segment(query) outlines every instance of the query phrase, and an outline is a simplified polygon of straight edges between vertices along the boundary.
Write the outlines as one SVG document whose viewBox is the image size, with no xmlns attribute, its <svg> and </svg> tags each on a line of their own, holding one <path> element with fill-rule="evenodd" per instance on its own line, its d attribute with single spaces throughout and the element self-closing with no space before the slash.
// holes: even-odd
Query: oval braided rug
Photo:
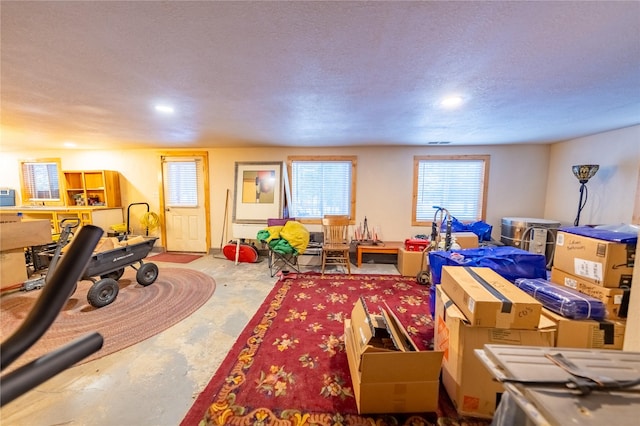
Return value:
<svg viewBox="0 0 640 426">
<path fill-rule="evenodd" d="M 79 282 L 76 291 L 67 302 L 61 313 L 48 331 L 26 352 L 7 368 L 5 372 L 12 370 L 79 337 L 94 331 L 101 333 L 105 340 L 102 349 L 79 363 L 85 363 L 118 351 L 155 335 L 186 318 L 204 304 L 214 293 L 216 284 L 213 278 L 198 271 L 181 268 L 160 268 L 157 280 L 147 287 L 139 285 L 135 278 L 136 271 L 127 267 L 124 276 L 118 281 L 120 289 L 116 299 L 110 304 L 101 308 L 94 308 L 87 302 L 86 294 L 92 284 L 89 280 Z M 37 290 L 28 292 L 17 292 L 3 296 L 0 300 L 0 338 L 3 342 L 22 323 L 41 292 Z"/>
</svg>

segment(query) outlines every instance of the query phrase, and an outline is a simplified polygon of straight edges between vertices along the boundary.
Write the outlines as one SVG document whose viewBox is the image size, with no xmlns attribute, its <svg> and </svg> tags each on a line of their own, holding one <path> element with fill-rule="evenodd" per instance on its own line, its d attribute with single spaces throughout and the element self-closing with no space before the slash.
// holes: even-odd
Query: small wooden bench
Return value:
<svg viewBox="0 0 640 426">
<path fill-rule="evenodd" d="M 379 242 L 375 244 L 357 244 L 356 250 L 357 262 L 357 267 L 361 267 L 362 261 L 362 257 L 363 253 L 390 254 L 398 254 L 398 249 L 404 246 L 404 242 L 398 242 L 392 241 L 390 242 Z"/>
</svg>

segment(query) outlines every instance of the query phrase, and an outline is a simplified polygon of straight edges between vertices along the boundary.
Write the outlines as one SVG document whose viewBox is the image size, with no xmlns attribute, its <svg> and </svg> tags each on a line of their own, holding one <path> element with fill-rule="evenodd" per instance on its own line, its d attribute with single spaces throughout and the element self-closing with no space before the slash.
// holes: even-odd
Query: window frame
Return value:
<svg viewBox="0 0 640 426">
<path fill-rule="evenodd" d="M 175 164 L 186 164 L 193 165 L 195 170 L 194 181 L 186 180 L 189 184 L 195 182 L 194 188 L 190 188 L 195 191 L 195 195 L 195 203 L 181 203 L 173 204 L 170 199 L 165 200 L 166 207 L 185 208 L 199 208 L 202 204 L 202 200 L 199 199 L 198 189 L 202 177 L 199 172 L 201 168 L 200 168 L 198 163 L 199 159 L 195 157 L 192 158 L 188 157 L 183 157 L 178 160 L 164 160 L 167 165 L 167 176 L 164 178 L 169 182 L 168 191 L 171 194 L 175 193 L 178 188 L 172 188 L 170 184 L 176 182 L 180 179 L 172 179 L 172 176 L 176 177 L 171 172 L 171 166 Z M 180 177 L 182 177 L 182 173 L 180 173 Z"/>
<path fill-rule="evenodd" d="M 40 158 L 36 159 L 19 160 L 19 174 L 21 190 L 21 205 L 27 205 L 37 203 L 37 205 L 50 206 L 65 206 L 65 201 L 64 196 L 66 189 L 64 174 L 62 170 L 60 158 Z M 24 171 L 25 165 L 34 164 L 43 164 L 47 163 L 51 163 L 56 165 L 56 170 L 58 181 L 59 198 L 34 198 L 29 190 L 29 186 L 25 180 Z"/>
<path fill-rule="evenodd" d="M 343 162 L 347 161 L 351 162 L 351 186 L 350 190 L 351 194 L 349 220 L 349 224 L 355 224 L 356 212 L 356 195 L 357 173 L 357 156 L 289 156 L 287 159 L 287 173 L 289 185 L 293 184 L 292 166 L 294 162 L 325 162 L 338 161 Z M 299 222 L 307 224 L 322 224 L 322 217 L 318 218 L 296 218 Z M 287 202 L 288 206 L 292 202 L 290 190 L 289 188 Z"/>
<path fill-rule="evenodd" d="M 421 161 L 470 161 L 468 160 L 482 161 L 484 166 L 483 173 L 482 182 L 480 186 L 482 192 L 479 197 L 480 208 L 479 206 L 479 216 L 476 220 L 486 220 L 486 204 L 488 189 L 488 182 L 490 166 L 490 155 L 429 155 L 425 156 L 414 156 L 413 179 L 412 202 L 412 226 L 431 226 L 434 220 L 420 221 L 417 218 L 418 187 L 419 177 L 419 167 Z M 471 222 L 469 221 L 462 220 L 462 222 Z"/>
</svg>

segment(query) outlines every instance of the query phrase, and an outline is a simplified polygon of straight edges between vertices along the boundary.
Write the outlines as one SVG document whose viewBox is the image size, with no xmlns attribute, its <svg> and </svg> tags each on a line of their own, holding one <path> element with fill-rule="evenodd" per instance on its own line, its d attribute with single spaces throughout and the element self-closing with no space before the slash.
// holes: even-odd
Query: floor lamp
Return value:
<svg viewBox="0 0 640 426">
<path fill-rule="evenodd" d="M 577 215 L 574 222 L 574 226 L 579 226 L 580 215 L 582 210 L 586 204 L 588 196 L 588 193 L 586 183 L 595 175 L 599 168 L 599 165 L 573 165 L 572 168 L 573 173 L 580 182 L 580 197 L 579 199 Z"/>
</svg>

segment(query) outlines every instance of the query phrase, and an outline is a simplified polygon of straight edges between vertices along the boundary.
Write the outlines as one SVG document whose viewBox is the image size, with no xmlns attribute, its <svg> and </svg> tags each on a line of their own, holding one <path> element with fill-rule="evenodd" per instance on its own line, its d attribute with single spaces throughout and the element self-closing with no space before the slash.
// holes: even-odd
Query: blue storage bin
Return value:
<svg viewBox="0 0 640 426">
<path fill-rule="evenodd" d="M 15 190 L 6 188 L 0 188 L 0 206 L 15 206 Z"/>
</svg>

